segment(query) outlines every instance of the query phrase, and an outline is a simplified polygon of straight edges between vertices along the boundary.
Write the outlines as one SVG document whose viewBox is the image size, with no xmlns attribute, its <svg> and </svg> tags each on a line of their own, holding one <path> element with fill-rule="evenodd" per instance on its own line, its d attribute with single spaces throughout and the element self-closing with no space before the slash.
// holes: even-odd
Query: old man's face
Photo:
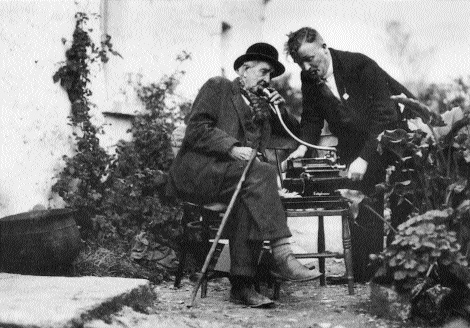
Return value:
<svg viewBox="0 0 470 328">
<path fill-rule="evenodd" d="M 271 79 L 271 75 L 273 71 L 271 64 L 261 61 L 255 61 L 251 62 L 247 62 L 246 67 L 244 71 L 241 76 L 241 78 L 246 89 L 253 90 L 260 84 L 263 82 L 269 83 Z"/>
</svg>

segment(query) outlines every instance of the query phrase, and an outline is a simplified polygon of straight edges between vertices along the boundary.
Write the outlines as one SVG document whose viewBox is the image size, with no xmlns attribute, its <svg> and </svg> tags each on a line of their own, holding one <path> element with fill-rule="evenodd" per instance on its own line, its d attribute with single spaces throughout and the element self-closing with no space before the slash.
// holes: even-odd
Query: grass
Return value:
<svg viewBox="0 0 470 328">
<path fill-rule="evenodd" d="M 120 277 L 131 278 L 139 278 L 146 279 L 154 283 L 159 283 L 168 278 L 168 274 L 165 269 L 154 264 L 146 263 L 142 265 L 131 258 L 128 251 L 125 251 L 121 245 L 109 246 L 98 245 L 89 243 L 82 250 L 73 264 L 73 276 L 80 276 Z"/>
</svg>

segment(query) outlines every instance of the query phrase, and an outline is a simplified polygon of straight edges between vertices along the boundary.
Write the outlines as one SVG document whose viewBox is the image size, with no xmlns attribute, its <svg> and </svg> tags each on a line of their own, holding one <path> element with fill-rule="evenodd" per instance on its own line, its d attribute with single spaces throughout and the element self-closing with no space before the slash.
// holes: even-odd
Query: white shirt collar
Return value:
<svg viewBox="0 0 470 328">
<path fill-rule="evenodd" d="M 326 76 L 325 77 L 325 81 L 326 85 L 330 88 L 335 97 L 341 100 L 341 97 L 339 93 L 339 90 L 337 89 L 335 77 L 333 73 L 333 65 L 331 55 L 328 51 L 328 54 L 330 58 L 330 64 L 327 70 Z"/>
<path fill-rule="evenodd" d="M 333 69 L 333 65 L 331 53 L 328 51 L 329 62 L 330 62 L 329 66 L 326 73 L 325 79 L 327 79 L 334 75 Z"/>
</svg>

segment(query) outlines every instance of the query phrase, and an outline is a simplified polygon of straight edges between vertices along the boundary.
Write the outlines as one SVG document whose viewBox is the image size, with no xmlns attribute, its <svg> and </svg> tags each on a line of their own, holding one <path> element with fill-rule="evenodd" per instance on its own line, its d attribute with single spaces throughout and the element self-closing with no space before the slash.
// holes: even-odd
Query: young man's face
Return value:
<svg viewBox="0 0 470 328">
<path fill-rule="evenodd" d="M 245 72 L 243 73 L 242 78 L 244 82 L 245 88 L 252 89 L 259 85 L 263 81 L 269 83 L 271 79 L 271 75 L 273 71 L 272 67 L 268 62 L 259 62 L 251 63 L 250 67 L 246 68 Z"/>
<path fill-rule="evenodd" d="M 313 77 L 325 77 L 330 64 L 330 60 L 328 55 L 328 51 L 327 47 L 322 44 L 317 42 L 313 43 L 304 42 L 300 47 L 297 52 L 293 57 L 294 61 L 299 65 L 302 70 L 308 73 Z"/>
</svg>

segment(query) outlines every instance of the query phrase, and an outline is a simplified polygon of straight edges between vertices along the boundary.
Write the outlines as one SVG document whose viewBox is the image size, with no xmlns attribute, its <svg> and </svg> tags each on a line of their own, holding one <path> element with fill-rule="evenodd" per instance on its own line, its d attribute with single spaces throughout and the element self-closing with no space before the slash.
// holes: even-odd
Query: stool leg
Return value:
<svg viewBox="0 0 470 328">
<path fill-rule="evenodd" d="M 274 282 L 273 293 L 273 300 L 278 300 L 280 297 L 280 293 L 281 281 L 277 279 L 276 278 Z"/>
<path fill-rule="evenodd" d="M 344 257 L 346 270 L 346 274 L 348 282 L 348 289 L 349 295 L 354 295 L 354 286 L 353 267 L 351 247 L 351 236 L 349 224 L 348 216 L 345 212 L 342 216 L 342 233 L 343 243 Z"/>
<path fill-rule="evenodd" d="M 318 216 L 318 239 L 317 241 L 318 253 L 324 253 L 325 251 L 325 242 L 324 221 L 324 217 L 322 216 Z M 325 270 L 325 259 L 324 257 L 320 257 L 318 258 L 319 266 L 319 272 L 323 274 L 320 278 L 320 285 L 325 287 L 326 283 Z"/>
<path fill-rule="evenodd" d="M 208 254 L 211 247 L 210 236 L 210 225 L 209 220 L 211 215 L 212 215 L 211 211 L 206 210 L 201 212 L 202 224 L 202 231 L 201 235 L 204 242 L 203 251 L 204 254 Z M 209 266 L 207 270 L 206 275 L 203 279 L 201 285 L 201 298 L 203 298 L 207 297 L 208 281 L 208 274 L 211 269 L 213 269 L 213 267 Z M 213 258 L 211 262 L 210 264 L 212 264 Z"/>
<path fill-rule="evenodd" d="M 184 205 L 183 210 L 182 225 L 183 227 L 182 240 L 180 245 L 181 251 L 179 259 L 179 263 L 177 271 L 175 277 L 174 287 L 179 289 L 181 282 L 182 278 L 184 274 L 184 270 L 185 268 L 188 250 L 188 241 L 189 241 L 187 224 L 192 218 L 190 209 L 188 205 Z"/>
<path fill-rule="evenodd" d="M 181 252 L 180 258 L 179 261 L 180 261 L 178 267 L 175 277 L 174 287 L 177 288 L 181 287 L 180 286 L 184 271 L 187 254 L 187 252 L 186 247 L 184 247 Z"/>
</svg>

